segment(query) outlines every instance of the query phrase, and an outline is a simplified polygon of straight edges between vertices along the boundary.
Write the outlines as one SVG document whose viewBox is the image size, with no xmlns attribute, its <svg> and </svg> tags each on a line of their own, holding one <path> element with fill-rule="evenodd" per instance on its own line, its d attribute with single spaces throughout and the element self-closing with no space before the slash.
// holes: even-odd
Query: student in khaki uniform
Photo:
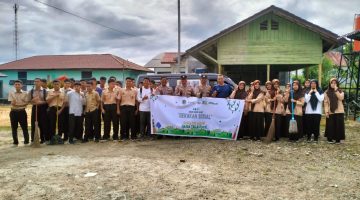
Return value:
<svg viewBox="0 0 360 200">
<path fill-rule="evenodd" d="M 164 75 L 162 78 L 161 76 L 160 85 L 156 88 L 155 92 L 155 95 L 173 95 L 173 88 L 168 86 L 167 85 L 168 81 L 166 77 Z"/>
<path fill-rule="evenodd" d="M 98 125 L 99 115 L 98 116 L 100 101 L 101 103 L 100 95 L 94 89 L 93 84 L 91 81 L 87 83 L 87 92 L 85 95 L 86 102 L 85 113 L 85 133 L 83 142 L 87 142 L 93 138 L 94 136 L 95 138 L 95 142 L 99 142 L 100 138 L 101 140 L 100 130 Z"/>
<path fill-rule="evenodd" d="M 286 120 L 287 122 L 286 115 L 286 108 L 288 105 L 288 103 L 283 101 L 283 107 L 284 109 L 282 111 L 281 116 L 282 114 L 281 120 L 280 120 L 282 124 L 281 127 L 282 128 L 281 133 L 281 137 L 286 138 L 288 138 L 288 134 L 287 136 L 288 130 L 286 129 L 287 125 Z M 288 82 L 285 87 L 285 90 L 283 96 L 288 95 L 290 95 L 290 90 L 291 86 L 289 82 Z"/>
<path fill-rule="evenodd" d="M 175 91 L 175 95 L 178 96 L 182 96 L 186 97 L 195 96 L 194 90 L 192 86 L 189 83 L 188 85 L 187 77 L 186 75 L 182 75 L 180 76 L 181 82 L 180 84 L 176 86 Z"/>
<path fill-rule="evenodd" d="M 301 137 L 303 134 L 302 116 L 303 116 L 302 108 L 304 104 L 305 100 L 303 91 L 302 90 L 301 86 L 298 81 L 294 81 L 292 86 L 294 91 L 293 98 L 292 100 L 288 92 L 284 97 L 284 102 L 287 103 L 286 112 L 286 125 L 285 130 L 287 130 L 286 136 L 287 134 L 288 136 L 290 141 L 298 141 Z M 292 117 L 292 102 L 294 106 L 294 117 L 297 123 L 297 126 L 298 132 L 294 134 L 289 135 L 289 124 Z"/>
<path fill-rule="evenodd" d="M 207 75 L 201 75 L 200 78 L 200 83 L 197 87 L 196 85 L 195 92 L 195 96 L 199 98 L 205 97 L 209 97 L 210 95 L 211 90 L 211 86 L 209 85 L 208 84 L 208 80 Z"/>
<path fill-rule="evenodd" d="M 245 103 L 244 106 L 244 108 L 238 133 L 238 139 L 242 139 L 248 131 L 248 108 Z M 246 100 L 246 99 L 248 95 L 247 91 L 245 89 L 246 84 L 243 80 L 238 83 L 238 87 L 236 87 L 230 96 L 231 99 L 235 99 Z"/>
<path fill-rule="evenodd" d="M 137 137 L 135 127 L 135 117 L 136 107 L 137 91 L 134 87 L 133 83 L 132 78 L 128 77 L 126 79 L 126 84 L 125 88 L 122 88 L 119 93 L 118 98 L 120 106 L 120 111 L 121 133 L 121 140 L 125 140 L 129 139 L 130 135 L 130 129 L 131 131 L 131 139 L 136 139 Z"/>
<path fill-rule="evenodd" d="M 53 84 L 53 90 L 49 91 L 46 100 L 48 104 L 47 119 L 48 117 L 50 135 L 50 139 L 51 139 L 55 136 L 56 132 L 60 133 L 63 128 L 64 120 L 64 116 L 63 118 L 62 112 L 64 109 L 64 107 L 65 93 L 60 90 L 60 83 L 57 79 L 52 82 Z M 58 128 L 58 130 L 56 130 L 56 125 Z M 58 122 L 56 122 L 56 121 L 58 117 Z"/>
<path fill-rule="evenodd" d="M 275 91 L 275 95 L 274 98 L 269 100 L 270 101 L 274 102 L 275 110 L 275 141 L 278 141 L 281 136 L 283 130 L 285 130 L 285 128 L 283 128 L 283 124 L 284 124 L 282 120 L 283 119 L 283 115 L 285 112 L 284 106 L 283 93 L 280 88 L 280 81 L 277 79 L 273 79 L 272 82 Z"/>
<path fill-rule="evenodd" d="M 62 118 L 64 123 L 62 124 L 62 128 L 63 129 L 59 130 L 58 134 L 61 138 L 63 134 L 63 141 L 68 141 L 69 129 L 69 124 L 67 123 L 69 118 L 69 108 L 68 104 L 63 103 L 63 109 L 61 113 Z M 65 79 L 64 82 L 64 86 L 62 89 L 63 93 L 64 91 L 65 96 L 71 91 L 72 91 L 71 87 L 71 83 L 69 79 Z"/>
<path fill-rule="evenodd" d="M 340 144 L 341 140 L 345 140 L 345 135 L 344 112 L 344 107 L 343 103 L 344 97 L 344 93 L 339 87 L 339 81 L 335 78 L 331 78 L 329 84 L 328 88 L 324 94 L 324 109 L 326 117 L 326 124 L 325 135 L 329 143 L 334 143 L 334 139 L 336 144 Z"/>
<path fill-rule="evenodd" d="M 48 124 L 47 111 L 48 106 L 46 101 L 46 97 L 47 93 L 46 89 L 42 87 L 43 81 L 39 78 L 35 78 L 34 81 L 34 88 L 29 91 L 28 95 L 29 101 L 32 105 L 31 118 L 31 142 L 33 142 L 35 130 L 35 126 L 36 114 L 37 116 L 39 129 L 40 131 L 40 143 L 43 143 L 50 140 L 50 132 L 48 128 Z"/>
<path fill-rule="evenodd" d="M 119 110 L 117 98 L 118 93 L 115 89 L 115 80 L 113 79 L 109 79 L 108 82 L 108 87 L 107 89 L 103 91 L 101 98 L 102 104 L 101 103 L 102 108 L 102 112 L 104 115 L 104 132 L 103 139 L 105 140 L 109 140 L 110 138 L 111 122 L 113 126 L 113 140 L 118 140 L 119 138 L 119 120 L 118 118 Z"/>
<path fill-rule="evenodd" d="M 249 97 L 246 101 L 251 104 L 251 111 L 252 111 L 249 116 L 249 127 L 250 139 L 256 140 L 259 141 L 261 136 L 264 132 L 264 106 L 263 101 L 264 97 L 264 93 L 265 92 L 260 89 L 260 81 L 258 79 L 253 82 L 254 86 L 250 92 Z"/>
<path fill-rule="evenodd" d="M 23 132 L 24 140 L 24 144 L 29 144 L 29 136 L 28 132 L 27 115 L 25 109 L 28 103 L 28 94 L 20 88 L 22 88 L 22 81 L 18 80 L 17 79 L 14 83 L 15 91 L 10 92 L 8 97 L 8 101 L 11 102 L 11 106 L 10 117 L 12 133 L 13 141 L 14 146 L 19 144 L 17 132 L 18 125 L 19 123 L 21 127 Z"/>
<path fill-rule="evenodd" d="M 272 119 L 273 110 L 275 106 L 275 102 L 271 100 L 275 97 L 275 91 L 273 85 L 271 81 L 267 81 L 265 84 L 266 88 L 266 92 L 264 100 L 265 106 L 264 115 L 265 125 L 264 132 L 263 136 L 266 136 L 271 123 Z"/>
</svg>

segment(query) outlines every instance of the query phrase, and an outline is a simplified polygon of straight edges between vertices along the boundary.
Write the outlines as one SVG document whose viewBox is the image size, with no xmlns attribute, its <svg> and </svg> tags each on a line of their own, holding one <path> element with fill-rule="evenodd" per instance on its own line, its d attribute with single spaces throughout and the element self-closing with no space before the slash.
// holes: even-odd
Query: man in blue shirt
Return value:
<svg viewBox="0 0 360 200">
<path fill-rule="evenodd" d="M 232 92 L 232 88 L 227 84 L 224 81 L 224 76 L 222 75 L 218 75 L 217 79 L 217 83 L 219 83 L 213 87 L 211 91 L 211 95 L 212 97 L 221 98 L 225 98 L 229 97 Z"/>
</svg>

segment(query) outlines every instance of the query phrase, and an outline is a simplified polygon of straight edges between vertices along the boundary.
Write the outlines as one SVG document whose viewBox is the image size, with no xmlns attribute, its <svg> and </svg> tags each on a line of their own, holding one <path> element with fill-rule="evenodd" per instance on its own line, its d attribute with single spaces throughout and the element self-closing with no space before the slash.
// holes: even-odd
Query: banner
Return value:
<svg viewBox="0 0 360 200">
<path fill-rule="evenodd" d="M 185 97 L 160 95 L 156 96 L 151 96 L 150 100 L 151 116 L 151 133 L 154 134 L 191 137 L 202 137 L 223 139 L 236 140 L 244 107 L 244 101 L 240 100 L 219 98 L 207 98 Z"/>
</svg>

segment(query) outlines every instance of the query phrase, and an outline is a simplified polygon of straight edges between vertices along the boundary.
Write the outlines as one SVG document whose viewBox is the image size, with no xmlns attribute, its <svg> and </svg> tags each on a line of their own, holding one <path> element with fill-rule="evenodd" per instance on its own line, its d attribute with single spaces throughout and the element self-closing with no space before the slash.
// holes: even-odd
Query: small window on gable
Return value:
<svg viewBox="0 0 360 200">
<path fill-rule="evenodd" d="M 267 30 L 268 28 L 268 21 L 266 20 L 260 23 L 260 30 Z"/>
<path fill-rule="evenodd" d="M 276 20 L 271 20 L 271 30 L 279 30 L 279 22 L 275 21 Z"/>
</svg>

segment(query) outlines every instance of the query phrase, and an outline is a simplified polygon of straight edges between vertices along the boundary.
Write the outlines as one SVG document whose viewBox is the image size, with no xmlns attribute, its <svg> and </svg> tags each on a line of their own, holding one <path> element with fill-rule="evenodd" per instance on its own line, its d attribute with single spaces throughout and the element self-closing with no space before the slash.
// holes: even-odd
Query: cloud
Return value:
<svg viewBox="0 0 360 200">
<path fill-rule="evenodd" d="M 111 53 L 143 65 L 157 54 L 166 51 L 177 51 L 177 0 L 136 0 L 75 0 L 71 1 L 51 0 L 41 0 L 47 3 L 105 25 L 129 33 L 135 37 L 90 23 L 31 0 L 26 1 L 19 1 L 20 6 L 19 13 L 19 52 L 20 58 L 36 55 L 86 53 Z M 319 0 L 315 1 L 285 0 L 261 0 L 247 1 L 229 0 L 225 1 L 219 0 L 181 0 L 182 38 L 181 46 L 183 51 L 226 28 L 272 5 L 280 7 L 298 16 L 340 35 L 352 31 L 354 14 L 359 11 L 360 4 L 359 0 L 335 1 Z M 14 52 L 13 37 L 14 27 L 13 0 L 0 0 L 0 32 L 1 36 L 0 45 L 0 63 L 8 62 L 14 60 Z"/>
</svg>

